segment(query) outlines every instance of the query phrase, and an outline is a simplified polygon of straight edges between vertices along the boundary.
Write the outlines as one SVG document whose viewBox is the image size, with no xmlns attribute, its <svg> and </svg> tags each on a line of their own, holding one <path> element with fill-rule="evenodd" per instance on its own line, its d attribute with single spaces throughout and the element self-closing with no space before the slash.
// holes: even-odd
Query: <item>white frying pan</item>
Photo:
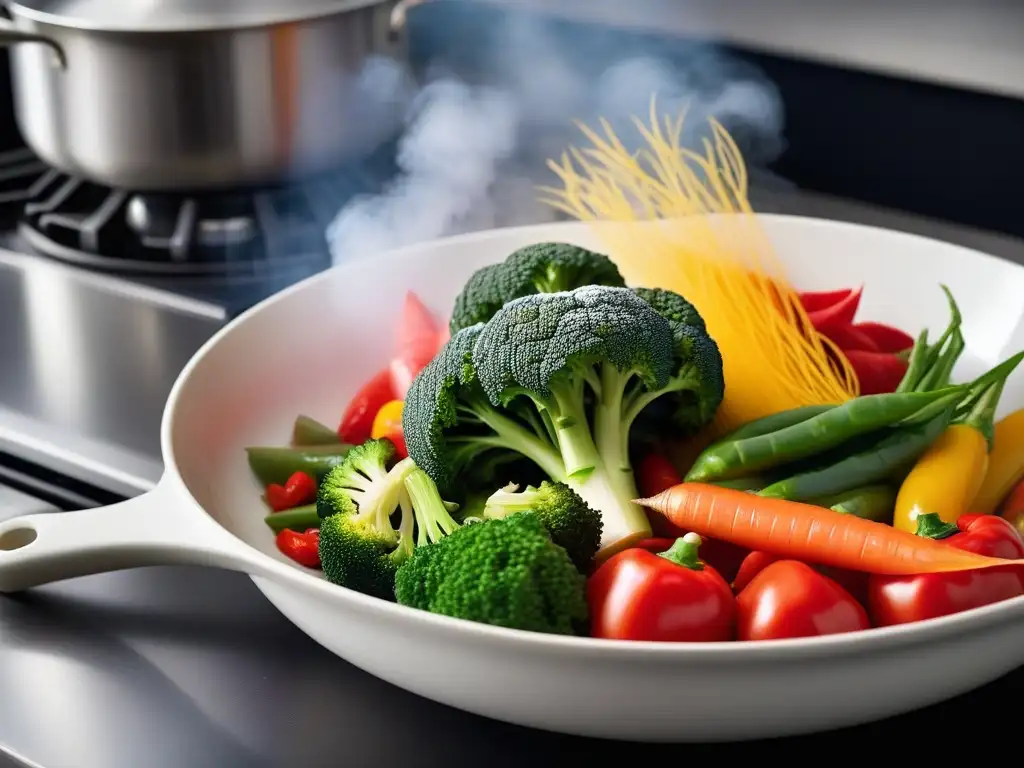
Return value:
<svg viewBox="0 0 1024 768">
<path fill-rule="evenodd" d="M 578 734 L 640 740 L 727 740 L 784 735 L 849 725 L 928 705 L 985 683 L 1024 663 L 1024 598 L 920 624 L 821 638 L 753 643 L 673 644 L 615 642 L 510 631 L 427 614 L 333 586 L 278 554 L 243 448 L 249 445 L 284 444 L 299 411 L 333 424 L 358 385 L 384 362 L 392 337 L 395 314 L 407 289 L 414 289 L 443 317 L 469 273 L 531 242 L 560 239 L 601 250 L 585 225 L 563 224 L 482 233 L 424 244 L 338 268 L 305 281 L 252 309 L 217 334 L 184 369 L 170 396 L 161 429 L 165 475 L 153 492 L 111 507 L 56 515 L 27 516 L 0 524 L 0 591 L 14 591 L 68 577 L 137 566 L 190 563 L 244 571 L 283 614 L 329 650 L 384 680 L 437 701 L 519 724 Z M 949 318 L 939 282 L 950 284 L 963 311 L 967 349 L 958 376 L 962 381 L 1024 346 L 1024 269 L 963 248 L 877 229 L 809 219 L 765 216 L 765 225 L 799 287 L 811 289 L 866 284 L 862 315 L 916 331 L 922 324 L 939 333 Z M 1007 384 L 1002 412 L 1024 406 L 1021 375 Z"/>
</svg>

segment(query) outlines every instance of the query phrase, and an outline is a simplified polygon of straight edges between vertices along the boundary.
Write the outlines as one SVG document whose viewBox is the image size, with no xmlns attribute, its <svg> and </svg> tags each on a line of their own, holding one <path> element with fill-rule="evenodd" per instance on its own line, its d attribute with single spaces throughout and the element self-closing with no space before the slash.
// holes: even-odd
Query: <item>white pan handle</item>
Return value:
<svg viewBox="0 0 1024 768">
<path fill-rule="evenodd" d="M 273 572 L 243 545 L 175 489 L 166 476 L 154 490 L 132 499 L 106 507 L 67 512 L 50 512 L 25 515 L 0 523 L 0 592 L 13 592 L 69 578 L 142 566 L 188 564 L 218 567 L 274 577 Z"/>
</svg>

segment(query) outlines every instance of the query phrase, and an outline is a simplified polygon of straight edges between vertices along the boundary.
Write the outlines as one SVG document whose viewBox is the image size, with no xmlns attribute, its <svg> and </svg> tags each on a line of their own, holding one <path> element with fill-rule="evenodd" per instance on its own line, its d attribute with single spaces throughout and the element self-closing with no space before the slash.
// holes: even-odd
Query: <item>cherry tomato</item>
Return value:
<svg viewBox="0 0 1024 768">
<path fill-rule="evenodd" d="M 977 571 L 925 574 L 901 577 L 873 575 L 868 579 L 868 606 L 875 625 L 884 626 L 907 623 L 948 615 L 1012 598 L 1024 593 L 1024 580 L 1015 566 Z M 941 539 L 954 547 L 990 557 L 1017 559 L 1024 557 L 1024 542 L 1011 523 L 998 516 L 969 514 L 958 517 L 953 534 Z"/>
<path fill-rule="evenodd" d="M 375 417 L 371 431 L 371 438 L 387 438 L 395 445 L 397 458 L 404 458 L 408 455 L 404 438 L 402 423 L 402 417 L 404 404 L 403 400 L 392 400 L 382 406 Z"/>
<path fill-rule="evenodd" d="M 353 445 L 361 444 L 370 438 L 373 422 L 380 408 L 389 401 L 395 399 L 390 370 L 386 368 L 367 381 L 350 402 L 342 418 L 338 431 L 339 438 L 344 442 Z"/>
<path fill-rule="evenodd" d="M 699 559 L 698 552 L 701 541 L 697 534 L 691 533 L 673 542 L 669 549 L 659 554 L 636 547 L 619 552 L 601 565 L 588 580 L 587 590 L 591 619 L 591 633 L 593 637 L 608 639 L 680 642 L 703 642 L 732 640 L 735 632 L 735 601 L 728 585 L 713 567 Z"/>
<path fill-rule="evenodd" d="M 739 640 L 765 640 L 808 637 L 864 630 L 870 627 L 866 611 L 849 592 L 834 581 L 804 563 L 791 560 L 779 560 L 762 569 L 736 597 L 738 636 Z"/>
</svg>

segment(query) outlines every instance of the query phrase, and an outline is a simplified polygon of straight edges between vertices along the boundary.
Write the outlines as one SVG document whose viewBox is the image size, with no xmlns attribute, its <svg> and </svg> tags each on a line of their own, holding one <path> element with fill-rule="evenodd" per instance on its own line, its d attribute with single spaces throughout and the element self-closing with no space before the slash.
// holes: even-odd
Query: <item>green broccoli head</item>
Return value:
<svg viewBox="0 0 1024 768">
<path fill-rule="evenodd" d="M 668 322 L 705 330 L 705 323 L 702 317 L 693 305 L 683 297 L 672 291 L 661 289 L 637 288 L 633 291 Z"/>
<path fill-rule="evenodd" d="M 395 577 L 395 597 L 400 604 L 451 617 L 514 629 L 557 634 L 575 634 L 588 617 L 584 578 L 563 548 L 555 544 L 536 514 L 524 513 L 463 526 L 437 543 L 417 548 L 410 559 L 400 566 Z"/>
<path fill-rule="evenodd" d="M 321 520 L 318 548 L 323 572 L 326 579 L 332 583 L 386 600 L 394 600 L 394 580 L 398 566 L 412 554 L 412 536 L 404 537 L 391 528 L 382 530 L 369 521 L 354 515 L 336 514 Z"/>
<path fill-rule="evenodd" d="M 450 325 L 453 334 L 464 328 L 488 321 L 507 302 L 526 295 L 566 291 L 587 285 L 599 285 L 624 287 L 625 282 L 617 267 L 607 256 L 565 243 L 548 242 L 527 246 L 514 252 L 502 262 L 483 267 L 471 276 L 455 302 Z"/>
<path fill-rule="evenodd" d="M 724 397 L 724 385 L 723 362 L 718 345 L 707 332 L 704 320 L 690 303 L 674 292 L 662 289 L 638 289 L 634 291 L 669 323 L 675 344 L 675 359 L 670 381 L 663 391 L 651 398 L 640 398 L 634 405 L 635 417 L 643 418 L 648 415 L 646 431 L 665 432 L 661 419 L 667 418 L 673 426 L 674 437 L 685 437 L 697 433 L 713 419 Z M 655 410 L 647 407 L 658 398 L 658 406 Z"/>
<path fill-rule="evenodd" d="M 708 421 L 720 402 L 721 364 L 716 347 L 703 330 L 665 318 L 639 294 L 624 287 L 586 286 L 570 291 L 522 296 L 504 304 L 488 322 L 461 330 L 415 380 L 407 397 L 403 425 L 411 458 L 446 491 L 473 475 L 474 468 L 488 464 L 486 457 L 518 455 L 530 461 L 548 480 L 565 483 L 602 516 L 602 553 L 610 554 L 651 532 L 645 512 L 632 501 L 638 496 L 629 456 L 631 427 L 639 415 L 659 398 L 666 397 L 674 420 L 683 425 Z M 651 294 L 675 319 L 687 308 L 682 298 Z M 668 427 L 677 434 L 681 427 L 670 422 Z"/>
<path fill-rule="evenodd" d="M 536 514 L 554 542 L 563 548 L 581 571 L 588 571 L 600 546 L 603 525 L 600 513 L 593 509 L 574 491 L 563 483 L 555 483 L 544 481 L 538 486 L 528 486 L 520 491 L 514 483 L 497 491 L 487 498 L 483 511 L 483 518 L 496 519 L 524 512 L 531 512 Z"/>
</svg>

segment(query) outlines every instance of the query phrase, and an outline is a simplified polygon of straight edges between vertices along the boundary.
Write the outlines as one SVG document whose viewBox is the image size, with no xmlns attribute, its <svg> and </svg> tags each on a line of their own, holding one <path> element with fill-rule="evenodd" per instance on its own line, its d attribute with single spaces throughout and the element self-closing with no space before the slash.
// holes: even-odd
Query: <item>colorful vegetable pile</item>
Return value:
<svg viewBox="0 0 1024 768">
<path fill-rule="evenodd" d="M 515 629 L 623 640 L 706 642 L 813 637 L 935 618 L 1024 595 L 1024 409 L 994 422 L 1004 384 L 1024 357 L 1021 351 L 970 382 L 952 381 L 964 345 L 960 312 L 949 289 L 950 323 L 935 341 L 868 320 L 856 320 L 862 288 L 798 294 L 813 327 L 855 371 L 861 394 L 853 399 L 774 412 L 707 440 L 727 385 L 721 353 L 695 306 L 672 290 L 627 287 L 614 262 L 600 254 L 562 243 L 539 243 L 474 273 L 457 298 L 446 326 L 412 293 L 406 296 L 390 360 L 349 401 L 337 430 L 303 415 L 296 418 L 290 446 L 248 448 L 249 464 L 264 488 L 265 518 L 282 553 L 335 584 L 424 611 Z M 656 446 L 697 445 L 684 467 Z"/>
</svg>

